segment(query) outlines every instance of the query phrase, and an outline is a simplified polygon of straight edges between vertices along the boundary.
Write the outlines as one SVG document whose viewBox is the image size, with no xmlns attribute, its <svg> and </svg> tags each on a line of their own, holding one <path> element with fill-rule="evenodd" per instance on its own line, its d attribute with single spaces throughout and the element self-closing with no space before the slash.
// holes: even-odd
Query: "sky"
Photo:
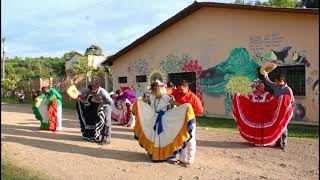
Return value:
<svg viewBox="0 0 320 180">
<path fill-rule="evenodd" d="M 1 0 L 1 38 L 5 37 L 6 56 L 12 58 L 16 56 L 23 57 L 38 57 L 42 56 L 61 57 L 65 52 L 76 51 L 83 54 L 91 44 L 95 44 L 101 47 L 105 55 L 110 55 L 114 54 L 131 43 L 194 2 L 194 0 L 27 0 Z M 234 0 L 216 0 L 211 2 L 231 3 L 235 1 Z M 211 0 L 204 0 L 208 2 Z"/>
</svg>

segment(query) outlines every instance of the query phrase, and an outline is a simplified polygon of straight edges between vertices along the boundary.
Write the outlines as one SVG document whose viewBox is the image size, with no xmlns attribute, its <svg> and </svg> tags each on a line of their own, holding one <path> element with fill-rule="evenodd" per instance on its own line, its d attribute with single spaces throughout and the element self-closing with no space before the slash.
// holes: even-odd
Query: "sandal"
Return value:
<svg viewBox="0 0 320 180">
<path fill-rule="evenodd" d="M 191 167 L 193 163 L 187 162 L 180 162 L 179 166 L 180 165 L 183 167 L 187 167 L 187 168 Z"/>
<path fill-rule="evenodd" d="M 180 163 L 180 161 L 178 160 L 168 160 L 167 162 L 170 164 L 176 164 L 176 165 Z"/>
</svg>

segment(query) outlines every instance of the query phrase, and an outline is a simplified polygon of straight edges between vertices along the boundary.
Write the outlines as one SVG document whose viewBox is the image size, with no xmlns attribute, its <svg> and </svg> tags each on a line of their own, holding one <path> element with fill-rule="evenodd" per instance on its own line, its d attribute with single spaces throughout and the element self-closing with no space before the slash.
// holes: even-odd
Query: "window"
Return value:
<svg viewBox="0 0 320 180">
<path fill-rule="evenodd" d="M 118 83 L 127 83 L 127 77 L 118 77 Z"/>
<path fill-rule="evenodd" d="M 194 93 L 196 93 L 196 72 L 183 72 L 181 73 L 172 73 L 168 74 L 169 81 L 173 82 L 174 85 L 177 85 L 181 80 L 185 80 L 189 82 L 189 86 L 190 90 Z"/>
<path fill-rule="evenodd" d="M 303 65 L 292 65 L 282 66 L 280 65 L 269 74 L 269 76 L 270 80 L 274 81 L 275 79 L 275 75 L 281 72 L 281 73 L 285 74 L 285 79 L 287 83 L 291 88 L 293 90 L 293 94 L 296 96 L 304 96 L 306 95 L 305 76 L 305 66 Z"/>
<path fill-rule="evenodd" d="M 136 82 L 147 82 L 147 76 L 146 75 L 142 75 L 140 76 L 136 76 Z"/>
</svg>

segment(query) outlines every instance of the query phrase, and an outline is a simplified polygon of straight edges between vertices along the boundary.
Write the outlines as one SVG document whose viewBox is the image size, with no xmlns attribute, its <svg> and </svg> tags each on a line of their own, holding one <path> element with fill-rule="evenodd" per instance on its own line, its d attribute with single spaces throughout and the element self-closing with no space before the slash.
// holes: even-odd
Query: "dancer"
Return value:
<svg viewBox="0 0 320 180">
<path fill-rule="evenodd" d="M 167 159 L 175 157 L 187 144 L 191 137 L 195 116 L 191 105 L 185 104 L 173 109 L 168 110 L 168 105 L 170 100 L 169 96 L 165 95 L 165 87 L 161 82 L 157 81 L 152 83 L 151 88 L 151 92 L 149 100 L 150 104 L 146 103 L 141 97 L 137 99 L 133 106 L 133 111 L 136 116 L 136 124 L 134 128 L 134 133 L 136 138 L 141 146 L 146 149 L 153 162 L 159 162 L 167 161 Z"/>
<path fill-rule="evenodd" d="M 48 99 L 48 105 L 50 106 L 48 110 L 48 114 L 51 121 L 50 127 L 58 131 L 62 131 L 62 97 L 60 93 L 54 88 L 49 88 L 48 86 L 44 86 L 43 88 L 42 86 L 42 91 L 47 95 Z M 52 123 L 56 122 L 55 123 L 55 124 Z"/>
<path fill-rule="evenodd" d="M 47 97 L 44 93 L 40 92 L 38 96 L 34 98 L 34 103 L 33 101 L 32 108 L 33 112 L 35 115 L 36 119 L 40 121 L 40 130 L 49 130 L 49 126 L 48 111 L 48 106 Z"/>
<path fill-rule="evenodd" d="M 286 147 L 286 133 L 287 126 L 293 114 L 292 101 L 293 101 L 292 92 L 289 87 L 284 84 L 283 80 L 283 75 L 278 74 L 276 78 L 276 83 L 271 82 L 266 75 L 266 84 L 270 86 L 273 90 L 274 97 L 269 100 L 265 101 L 261 100 L 254 100 L 252 101 L 246 97 L 238 93 L 234 95 L 233 106 L 233 114 L 240 132 L 241 136 L 248 141 L 254 144 L 262 146 L 274 146 L 278 140 L 282 143 L 277 146 L 284 148 Z M 272 71 L 276 66 L 272 64 L 270 65 L 268 64 L 262 68 L 262 74 L 266 74 L 264 69 L 270 66 L 268 73 Z"/>
<path fill-rule="evenodd" d="M 195 116 L 197 116 L 203 113 L 203 106 L 201 101 L 194 93 L 190 91 L 189 87 L 189 83 L 185 80 L 183 80 L 179 82 L 177 90 L 173 91 L 173 94 L 176 100 L 171 100 L 170 102 L 175 105 L 180 106 L 184 104 L 189 103 L 192 107 L 194 111 Z M 191 139 L 188 143 L 188 146 L 182 149 L 182 150 L 179 154 L 179 160 L 181 165 L 185 167 L 189 167 L 190 166 L 194 163 L 196 150 L 196 137 L 195 139 L 196 133 L 196 123 L 194 123 L 192 128 L 193 130 L 191 135 Z M 188 153 L 188 158 L 187 156 Z"/>
<path fill-rule="evenodd" d="M 117 96 L 118 98 L 118 94 L 114 93 L 115 92 L 110 92 L 109 95 L 113 100 L 113 104 L 115 99 Z"/>
<path fill-rule="evenodd" d="M 40 130 L 61 131 L 62 129 L 62 97 L 60 93 L 55 89 L 53 88 L 49 88 L 48 86 L 44 86 L 43 88 L 42 86 L 42 93 L 36 98 L 35 99 L 33 110 L 35 114 L 37 119 L 40 120 L 41 124 L 40 126 Z"/>
<path fill-rule="evenodd" d="M 256 81 L 255 79 L 252 85 L 252 86 L 254 89 L 250 95 L 249 94 L 249 99 L 253 102 L 264 102 L 268 101 L 272 99 L 272 97 L 271 93 L 270 93 L 266 91 L 265 90 L 265 86 L 263 82 L 264 81 L 262 81 L 258 79 Z"/>
<path fill-rule="evenodd" d="M 92 94 L 93 96 L 94 97 L 90 100 L 94 103 L 98 103 L 99 105 L 97 113 L 99 120 L 97 124 L 96 122 L 95 139 L 96 141 L 99 145 L 108 144 L 111 142 L 111 118 L 112 104 L 113 100 L 112 99 L 104 88 L 100 87 L 98 82 L 93 82 L 88 85 L 88 90 L 86 94 Z"/>
<path fill-rule="evenodd" d="M 294 102 L 294 98 L 292 89 L 291 89 L 285 81 L 285 75 L 281 73 L 278 73 L 275 78 L 275 82 L 272 82 L 269 78 L 267 72 L 264 77 L 265 79 L 266 84 L 273 90 L 273 96 L 278 97 L 285 94 L 290 96 L 290 105 L 291 107 Z M 276 146 L 280 147 L 284 149 L 287 147 L 288 135 L 288 133 L 287 126 L 286 126 L 281 136 L 276 143 Z"/>
<path fill-rule="evenodd" d="M 118 122 L 119 125 L 121 125 L 129 127 L 133 125 L 135 120 L 133 119 L 135 118 L 133 114 L 132 113 L 132 106 L 135 100 L 135 92 L 129 89 L 127 89 L 122 92 L 121 90 L 117 91 L 118 96 L 114 99 L 114 104 L 112 112 L 112 119 L 113 119 Z"/>
<path fill-rule="evenodd" d="M 78 99 L 76 103 L 76 108 L 79 120 L 83 140 L 88 141 L 95 141 L 96 125 L 99 121 L 98 112 L 99 103 L 96 103 L 92 101 L 93 95 L 91 94 L 81 94 Z"/>
</svg>

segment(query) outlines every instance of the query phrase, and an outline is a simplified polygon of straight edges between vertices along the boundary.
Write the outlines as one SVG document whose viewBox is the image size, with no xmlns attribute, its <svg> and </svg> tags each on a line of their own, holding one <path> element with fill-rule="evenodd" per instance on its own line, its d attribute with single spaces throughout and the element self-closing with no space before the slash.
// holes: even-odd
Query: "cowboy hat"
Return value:
<svg viewBox="0 0 320 180">
<path fill-rule="evenodd" d="M 277 67 L 277 65 L 273 63 L 267 63 L 265 64 L 261 67 L 260 72 L 261 74 L 265 75 L 269 73 Z"/>
<path fill-rule="evenodd" d="M 75 85 L 70 86 L 67 90 L 67 94 L 73 99 L 77 99 L 78 95 L 78 91 Z"/>
</svg>

